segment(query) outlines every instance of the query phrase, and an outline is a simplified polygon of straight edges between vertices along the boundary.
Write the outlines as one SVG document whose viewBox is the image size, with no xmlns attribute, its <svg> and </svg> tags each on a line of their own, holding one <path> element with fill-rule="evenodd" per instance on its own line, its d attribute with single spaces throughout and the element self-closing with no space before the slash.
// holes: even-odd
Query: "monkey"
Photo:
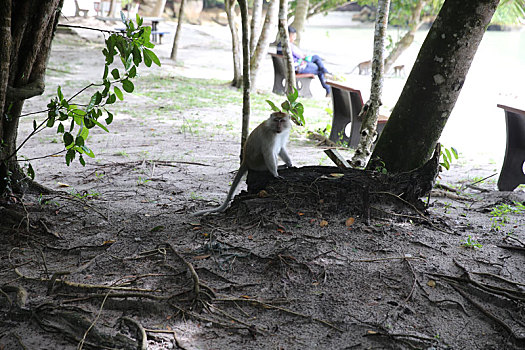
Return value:
<svg viewBox="0 0 525 350">
<path fill-rule="evenodd" d="M 293 167 L 292 162 L 287 152 L 286 147 L 288 140 L 291 126 L 290 117 L 287 113 L 281 112 L 273 112 L 270 117 L 255 128 L 248 137 L 244 146 L 243 159 L 225 200 L 221 206 L 211 209 L 198 211 L 192 214 L 194 216 L 202 215 L 207 213 L 222 212 L 228 207 L 230 201 L 244 174 L 249 170 L 263 171 L 267 170 L 276 178 L 282 178 L 277 171 L 278 156 L 284 161 L 287 167 Z"/>
<path fill-rule="evenodd" d="M 401 73 L 404 77 L 405 75 L 405 66 L 403 65 L 393 66 L 394 71 L 394 75 L 397 76 L 401 76 Z"/>
<path fill-rule="evenodd" d="M 359 75 L 368 75 L 372 65 L 371 59 L 360 63 L 354 67 L 352 71 L 350 71 L 350 74 L 358 68 L 359 68 Z"/>
</svg>

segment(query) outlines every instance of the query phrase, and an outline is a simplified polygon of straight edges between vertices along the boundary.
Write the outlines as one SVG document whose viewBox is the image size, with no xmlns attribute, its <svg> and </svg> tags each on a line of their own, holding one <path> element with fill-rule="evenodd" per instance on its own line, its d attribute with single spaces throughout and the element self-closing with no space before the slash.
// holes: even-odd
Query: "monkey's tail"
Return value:
<svg viewBox="0 0 525 350">
<path fill-rule="evenodd" d="M 205 214 L 225 211 L 229 204 L 243 176 L 248 170 L 247 166 L 243 163 L 242 163 L 233 181 L 229 191 L 225 200 L 222 205 L 216 208 L 198 211 L 192 214 L 192 216 L 199 216 Z"/>
</svg>

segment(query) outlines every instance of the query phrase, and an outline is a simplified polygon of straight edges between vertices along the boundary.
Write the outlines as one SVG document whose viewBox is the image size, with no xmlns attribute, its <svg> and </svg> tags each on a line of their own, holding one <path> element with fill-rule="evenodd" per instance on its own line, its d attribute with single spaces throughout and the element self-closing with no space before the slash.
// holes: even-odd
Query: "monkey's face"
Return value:
<svg viewBox="0 0 525 350">
<path fill-rule="evenodd" d="M 281 112 L 276 112 L 272 114 L 271 118 L 272 130 L 277 133 L 280 133 L 285 130 L 289 128 L 289 118 L 288 114 Z"/>
</svg>

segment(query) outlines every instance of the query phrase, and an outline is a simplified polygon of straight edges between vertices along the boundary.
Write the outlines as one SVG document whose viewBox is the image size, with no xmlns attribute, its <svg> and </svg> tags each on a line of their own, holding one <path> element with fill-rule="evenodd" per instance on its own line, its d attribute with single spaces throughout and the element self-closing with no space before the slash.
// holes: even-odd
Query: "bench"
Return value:
<svg viewBox="0 0 525 350">
<path fill-rule="evenodd" d="M 505 155 L 503 164 L 498 181 L 497 186 L 500 191 L 512 191 L 521 184 L 525 184 L 524 163 L 525 165 L 525 110 L 515 108 L 499 104 L 497 106 L 505 111 L 506 127 L 507 134 Z"/>
<path fill-rule="evenodd" d="M 277 94 L 284 95 L 286 90 L 286 74 L 284 57 L 285 56 L 273 53 L 269 53 L 272 59 L 274 71 L 274 83 L 272 92 Z M 296 87 L 300 97 L 312 97 L 312 94 L 310 90 L 310 84 L 312 80 L 316 76 L 313 74 L 301 74 L 295 73 L 296 81 Z"/>
<path fill-rule="evenodd" d="M 330 136 L 330 140 L 334 142 L 347 142 L 349 147 L 356 148 L 360 139 L 360 133 L 362 122 L 358 116 L 363 106 L 363 99 L 360 91 L 349 87 L 332 82 L 326 82 L 331 88 L 331 93 L 333 105 L 333 118 Z M 389 117 L 380 115 L 378 117 L 377 132 L 379 137 Z M 348 136 L 345 132 L 348 124 L 350 124 L 350 133 Z"/>
</svg>

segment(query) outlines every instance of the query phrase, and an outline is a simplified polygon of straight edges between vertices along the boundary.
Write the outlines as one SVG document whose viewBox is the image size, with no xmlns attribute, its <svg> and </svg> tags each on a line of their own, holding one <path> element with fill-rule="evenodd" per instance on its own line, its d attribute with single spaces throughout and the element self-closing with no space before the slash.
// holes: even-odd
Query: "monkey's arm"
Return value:
<svg viewBox="0 0 525 350">
<path fill-rule="evenodd" d="M 274 153 L 269 150 L 271 152 L 263 152 L 263 156 L 265 164 L 268 170 L 274 177 L 279 178 L 279 176 L 277 170 L 277 157 Z"/>
<path fill-rule="evenodd" d="M 285 147 L 282 147 L 279 153 L 279 157 L 284 161 L 287 167 L 293 167 L 292 162 L 287 152 Z"/>
</svg>

